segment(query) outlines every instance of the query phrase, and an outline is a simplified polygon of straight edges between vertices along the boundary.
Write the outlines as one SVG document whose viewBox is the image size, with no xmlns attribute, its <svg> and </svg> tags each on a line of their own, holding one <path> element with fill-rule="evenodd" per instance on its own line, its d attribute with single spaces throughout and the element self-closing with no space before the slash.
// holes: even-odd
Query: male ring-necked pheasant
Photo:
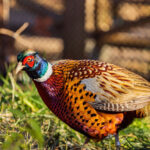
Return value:
<svg viewBox="0 0 150 150">
<path fill-rule="evenodd" d="M 20 53 L 17 58 L 18 60 L 18 65 L 15 71 L 25 70 L 27 73 L 33 80 L 36 86 L 41 97 L 50 110 L 63 121 L 67 124 L 72 128 L 92 139 L 101 140 L 110 134 L 114 134 L 116 138 L 116 146 L 119 147 L 120 145 L 118 135 L 118 131 L 123 128 L 127 126 L 132 122 L 134 118 L 138 117 L 142 117 L 150 115 L 150 83 L 140 76 L 133 73 L 125 69 L 112 64 L 97 61 L 93 60 L 65 60 L 59 61 L 53 65 L 41 57 L 39 55 L 36 51 L 28 50 Z"/>
</svg>

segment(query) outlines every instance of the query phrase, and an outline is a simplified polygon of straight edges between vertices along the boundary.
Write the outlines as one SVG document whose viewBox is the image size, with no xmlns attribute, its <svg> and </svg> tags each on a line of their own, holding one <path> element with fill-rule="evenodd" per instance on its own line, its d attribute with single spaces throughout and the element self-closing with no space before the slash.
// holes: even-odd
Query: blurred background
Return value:
<svg viewBox="0 0 150 150">
<path fill-rule="evenodd" d="M 20 35 L 27 41 L 27 44 L 23 44 L 9 36 L 4 35 L 0 35 L 0 69 L 3 74 L 5 71 L 4 63 L 16 62 L 16 54 L 20 51 L 29 48 L 31 48 L 42 53 L 50 60 L 55 60 L 64 58 L 67 59 L 98 59 L 122 66 L 140 74 L 149 80 L 150 80 L 150 32 L 150 2 L 146 0 L 80 0 L 82 1 L 75 0 L 28 0 L 0 0 L 0 28 L 7 28 L 15 32 L 23 23 L 28 22 L 29 24 L 28 28 Z"/>
<path fill-rule="evenodd" d="M 15 75 L 14 71 L 16 63 L 16 57 L 19 52 L 26 49 L 34 49 L 40 53 L 50 61 L 62 59 L 94 59 L 111 63 L 125 67 L 141 75 L 150 81 L 150 0 L 0 0 L 0 149 L 5 150 L 20 150 L 24 149 L 39 150 L 37 149 L 44 150 L 81 150 L 85 141 L 85 137 L 72 129 L 63 123 L 49 111 L 39 96 L 37 91 L 32 81 L 23 73 L 19 76 Z M 150 150 L 150 119 L 147 118 L 141 121 L 137 119 L 127 128 L 120 132 L 120 139 L 122 146 L 122 150 L 141 150 L 145 149 Z M 96 143 L 92 141 L 86 146 L 87 150 L 116 150 L 114 135 L 110 138 L 106 138 L 103 142 Z M 25 29 L 26 24 L 24 22 L 28 22 L 29 26 Z M 16 35 L 21 32 L 21 36 Z M 24 23 L 24 27 L 20 28 Z"/>
</svg>

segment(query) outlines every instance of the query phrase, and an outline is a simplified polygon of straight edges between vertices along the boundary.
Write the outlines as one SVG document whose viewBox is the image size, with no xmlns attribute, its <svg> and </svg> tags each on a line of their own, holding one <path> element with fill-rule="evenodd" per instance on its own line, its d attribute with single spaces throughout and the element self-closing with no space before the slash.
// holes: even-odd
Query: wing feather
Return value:
<svg viewBox="0 0 150 150">
<path fill-rule="evenodd" d="M 94 108 L 98 110 L 111 111 L 119 111 L 117 112 L 124 111 L 131 111 L 143 108 L 144 107 L 150 103 L 150 83 L 138 75 L 135 74 L 125 69 L 112 65 L 113 70 L 105 72 L 104 72 L 100 75 L 95 76 L 94 78 L 90 78 L 84 79 L 83 78 L 82 83 L 86 85 L 88 90 L 92 92 L 97 94 L 97 97 L 95 98 L 95 102 L 89 102 Z"/>
</svg>

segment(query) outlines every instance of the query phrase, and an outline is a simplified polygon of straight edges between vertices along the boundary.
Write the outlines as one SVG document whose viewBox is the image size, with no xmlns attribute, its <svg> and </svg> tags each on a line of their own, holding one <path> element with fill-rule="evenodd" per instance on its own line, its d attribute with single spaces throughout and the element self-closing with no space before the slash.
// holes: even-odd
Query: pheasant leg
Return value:
<svg viewBox="0 0 150 150">
<path fill-rule="evenodd" d="M 119 140 L 119 136 L 118 131 L 115 136 L 115 140 L 116 150 L 120 150 L 121 145 Z"/>
</svg>

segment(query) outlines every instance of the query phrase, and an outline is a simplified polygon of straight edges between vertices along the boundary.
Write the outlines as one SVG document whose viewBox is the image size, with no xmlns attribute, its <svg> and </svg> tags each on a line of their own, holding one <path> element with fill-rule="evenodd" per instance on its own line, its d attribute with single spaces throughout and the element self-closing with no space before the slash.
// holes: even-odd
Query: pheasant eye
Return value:
<svg viewBox="0 0 150 150">
<path fill-rule="evenodd" d="M 27 60 L 29 63 L 31 60 L 30 56 Z"/>
</svg>

